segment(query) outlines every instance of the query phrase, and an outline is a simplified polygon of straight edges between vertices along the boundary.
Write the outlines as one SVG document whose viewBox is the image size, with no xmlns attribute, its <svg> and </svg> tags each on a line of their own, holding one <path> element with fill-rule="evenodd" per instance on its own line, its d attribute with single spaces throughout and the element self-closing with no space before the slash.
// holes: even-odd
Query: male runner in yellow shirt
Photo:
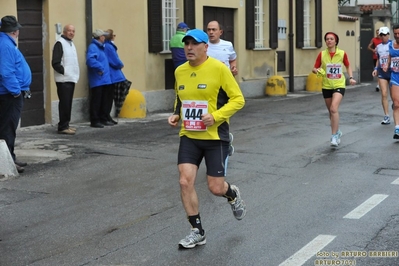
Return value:
<svg viewBox="0 0 399 266">
<path fill-rule="evenodd" d="M 181 120 L 180 141 L 178 156 L 178 166 L 180 177 L 180 185 L 182 202 L 192 228 L 190 234 L 179 242 L 179 246 L 183 248 L 192 248 L 206 243 L 205 232 L 202 227 L 197 194 L 194 185 L 199 166 L 203 158 L 205 158 L 207 173 L 208 188 L 215 195 L 227 198 L 236 219 L 242 220 L 246 213 L 246 206 L 240 195 L 238 187 L 225 182 L 226 164 L 229 146 L 229 118 L 244 106 L 245 100 L 237 83 L 230 71 L 224 64 L 213 58 L 207 56 L 208 36 L 203 30 L 195 29 L 187 32 L 183 39 L 185 52 L 188 61 L 175 70 L 176 85 L 175 83 L 176 98 L 174 112 L 168 119 L 168 123 L 175 128 Z"/>
</svg>

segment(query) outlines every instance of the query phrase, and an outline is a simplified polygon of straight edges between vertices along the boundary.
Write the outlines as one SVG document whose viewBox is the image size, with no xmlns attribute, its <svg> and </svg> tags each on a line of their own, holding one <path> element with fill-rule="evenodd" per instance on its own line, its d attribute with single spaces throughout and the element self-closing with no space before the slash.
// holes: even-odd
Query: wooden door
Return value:
<svg viewBox="0 0 399 266">
<path fill-rule="evenodd" d="M 232 42 L 234 45 L 234 9 L 227 8 L 213 7 L 204 6 L 203 9 L 204 21 L 203 30 L 206 31 L 207 25 L 209 22 L 214 20 L 218 21 L 222 26 L 223 24 L 223 35 L 220 37 L 223 39 Z"/>
<path fill-rule="evenodd" d="M 18 47 L 26 59 L 32 71 L 32 81 L 30 89 L 32 93 L 32 97 L 29 99 L 25 99 L 24 107 L 23 107 L 21 119 L 21 127 L 36 125 L 40 125 L 45 123 L 44 98 L 43 63 L 42 22 L 42 0 L 17 0 L 17 13 L 18 21 L 22 26 L 18 40 Z"/>
</svg>

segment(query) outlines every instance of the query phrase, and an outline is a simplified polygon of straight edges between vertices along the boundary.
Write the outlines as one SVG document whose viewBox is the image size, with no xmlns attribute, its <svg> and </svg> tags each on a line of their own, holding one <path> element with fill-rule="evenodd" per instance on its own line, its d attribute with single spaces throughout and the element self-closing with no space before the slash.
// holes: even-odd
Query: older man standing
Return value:
<svg viewBox="0 0 399 266">
<path fill-rule="evenodd" d="M 30 68 L 24 57 L 18 48 L 16 41 L 19 35 L 19 30 L 22 26 L 19 24 L 14 16 L 6 16 L 1 19 L 0 38 L 0 125 L 0 139 L 4 139 L 7 145 L 16 167 L 19 173 L 23 173 L 25 164 L 16 160 L 16 156 L 14 152 L 14 148 L 16 136 L 16 130 L 18 126 L 24 101 L 23 93 L 29 91 L 29 87 L 31 83 L 32 77 Z"/>
<path fill-rule="evenodd" d="M 79 79 L 79 66 L 76 48 L 72 40 L 75 34 L 75 27 L 72 25 L 66 25 L 63 29 L 63 33 L 55 44 L 53 49 L 52 66 L 54 70 L 54 76 L 56 83 L 59 100 L 58 111 L 59 109 L 59 114 L 58 133 L 70 135 L 75 135 L 76 129 L 69 126 L 71 116 L 73 97 L 75 86 Z"/>
<path fill-rule="evenodd" d="M 104 128 L 104 126 L 110 126 L 115 125 L 110 121 L 108 121 L 109 111 L 107 108 L 108 104 L 107 94 L 109 95 L 108 91 L 112 90 L 109 64 L 105 51 L 104 42 L 105 44 L 105 37 L 109 34 L 100 29 L 96 29 L 92 34 L 93 38 L 91 43 L 88 48 L 86 58 L 86 64 L 88 68 L 89 85 L 91 90 L 90 113 L 91 127 L 98 128 Z"/>
</svg>

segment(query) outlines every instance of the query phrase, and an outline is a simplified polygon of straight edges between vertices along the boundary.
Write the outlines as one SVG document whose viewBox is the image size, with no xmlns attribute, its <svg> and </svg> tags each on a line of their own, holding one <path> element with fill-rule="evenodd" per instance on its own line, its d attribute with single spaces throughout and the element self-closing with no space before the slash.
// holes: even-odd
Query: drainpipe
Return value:
<svg viewBox="0 0 399 266">
<path fill-rule="evenodd" d="M 289 34 L 288 32 L 289 40 L 289 92 L 294 92 L 294 44 L 293 39 L 294 35 L 293 30 L 293 0 L 289 0 Z"/>
<path fill-rule="evenodd" d="M 92 40 L 92 31 L 93 33 L 92 26 L 92 0 L 85 0 L 85 9 L 86 27 L 86 47 L 88 47 Z"/>
</svg>

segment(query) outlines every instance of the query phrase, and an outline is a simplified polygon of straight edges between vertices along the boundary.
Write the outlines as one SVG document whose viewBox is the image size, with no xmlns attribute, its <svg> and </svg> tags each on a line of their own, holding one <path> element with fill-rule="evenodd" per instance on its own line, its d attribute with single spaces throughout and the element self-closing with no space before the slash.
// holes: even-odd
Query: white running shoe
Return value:
<svg viewBox="0 0 399 266">
<path fill-rule="evenodd" d="M 231 185 L 231 189 L 236 192 L 236 197 L 234 200 L 230 201 L 229 202 L 230 205 L 233 212 L 234 217 L 238 220 L 239 220 L 243 219 L 246 214 L 246 205 L 244 201 L 243 201 L 241 197 L 240 192 L 237 186 L 233 185 Z"/>
<path fill-rule="evenodd" d="M 202 245 L 206 244 L 206 240 L 205 235 L 201 235 L 198 228 L 192 228 L 190 234 L 185 237 L 184 239 L 180 240 L 179 245 L 180 247 L 185 248 L 193 248 L 198 245 Z"/>
<path fill-rule="evenodd" d="M 333 136 L 332 134 L 331 141 L 331 146 L 338 147 L 339 143 L 340 143 L 340 139 L 338 138 L 338 134 L 334 134 Z"/>
<path fill-rule="evenodd" d="M 384 125 L 390 124 L 390 117 L 388 116 L 384 116 L 383 120 L 382 120 L 381 124 Z"/>
</svg>

